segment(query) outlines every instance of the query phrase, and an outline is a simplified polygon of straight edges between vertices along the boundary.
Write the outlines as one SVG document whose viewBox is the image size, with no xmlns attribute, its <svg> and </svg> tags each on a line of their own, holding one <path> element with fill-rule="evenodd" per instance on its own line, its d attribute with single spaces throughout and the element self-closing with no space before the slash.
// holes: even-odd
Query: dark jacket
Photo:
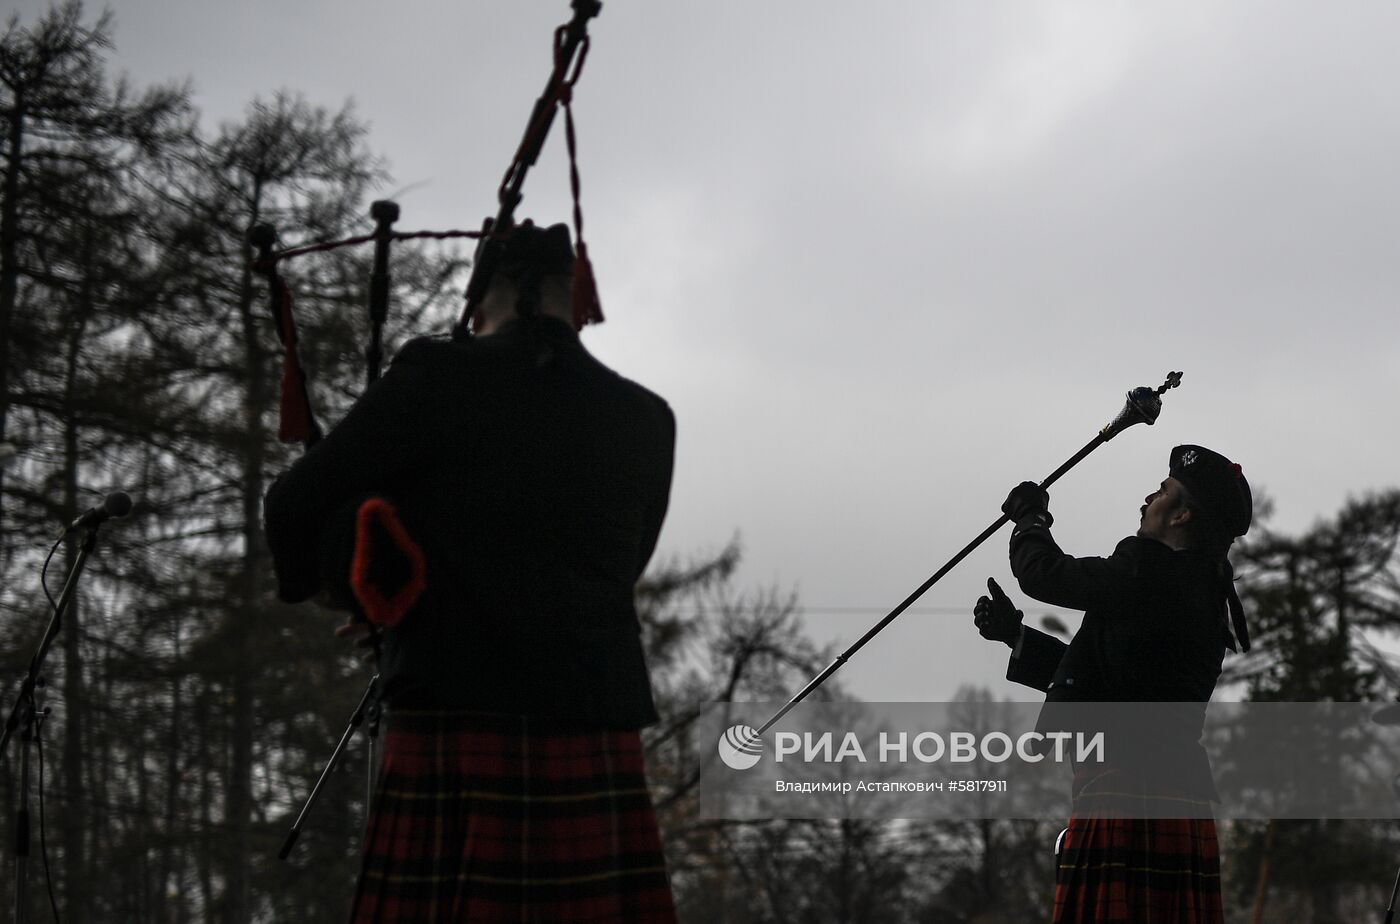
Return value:
<svg viewBox="0 0 1400 924">
<path fill-rule="evenodd" d="M 371 493 L 390 498 L 427 559 L 427 593 L 400 625 L 385 632 L 381 673 L 395 706 L 451 708 L 550 716 L 601 727 L 636 728 L 656 720 L 633 599 L 634 586 L 652 555 L 667 507 L 673 462 L 674 418 L 663 399 L 606 368 L 588 353 L 567 323 L 544 317 L 510 323 L 495 335 L 462 342 L 415 340 L 405 346 L 381 380 L 369 388 L 342 422 L 273 485 L 265 501 L 266 531 L 284 601 L 306 600 L 322 587 L 318 550 L 326 524 L 346 502 Z"/>
<path fill-rule="evenodd" d="M 1041 726 L 1057 724 L 1051 704 L 1072 702 L 1185 704 L 1151 709 L 1150 719 L 1129 730 L 1138 734 L 1134 753 L 1156 753 L 1174 759 L 1178 784 L 1200 795 L 1215 795 L 1205 754 L 1198 743 L 1206 707 L 1220 674 L 1228 636 L 1216 563 L 1206 554 L 1191 550 L 1176 551 L 1157 541 L 1134 536 L 1122 540 L 1108 558 L 1075 558 L 1062 552 L 1045 526 L 1033 526 L 1013 532 L 1010 549 L 1011 568 L 1025 594 L 1046 603 L 1086 611 L 1080 627 L 1069 644 L 1026 626 L 1023 641 L 1008 665 L 1007 679 L 1047 692 Z"/>
</svg>

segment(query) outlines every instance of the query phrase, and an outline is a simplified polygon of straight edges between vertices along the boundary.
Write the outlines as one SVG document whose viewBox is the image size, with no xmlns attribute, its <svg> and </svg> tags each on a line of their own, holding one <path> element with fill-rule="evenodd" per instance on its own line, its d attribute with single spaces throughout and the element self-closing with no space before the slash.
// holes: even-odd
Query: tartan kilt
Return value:
<svg viewBox="0 0 1400 924">
<path fill-rule="evenodd" d="M 655 815 L 645 777 L 640 736 L 637 731 L 584 731 L 533 718 L 463 712 L 391 711 L 383 760 L 366 833 L 364 856 L 351 913 L 353 924 L 399 921 L 430 922 L 675 922 L 675 912 Z"/>
<path fill-rule="evenodd" d="M 1223 924 L 1223 914 L 1217 833 L 1209 802 L 1178 795 L 1143 792 L 1141 784 L 1119 770 L 1076 775 L 1074 809 L 1057 850 L 1053 923 L 1062 924 Z M 1184 803 L 1189 818 L 1135 817 L 1131 814 L 1159 814 L 1164 802 Z M 1147 810 L 1133 813 L 1129 810 L 1133 794 L 1142 800 Z"/>
</svg>

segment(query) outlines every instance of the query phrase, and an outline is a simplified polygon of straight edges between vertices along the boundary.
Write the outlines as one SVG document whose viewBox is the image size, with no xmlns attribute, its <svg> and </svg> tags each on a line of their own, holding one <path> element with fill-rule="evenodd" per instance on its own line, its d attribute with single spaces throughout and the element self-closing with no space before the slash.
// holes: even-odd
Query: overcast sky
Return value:
<svg viewBox="0 0 1400 924">
<path fill-rule="evenodd" d="M 1051 491 L 1059 541 L 1073 554 L 1104 554 L 1136 528 L 1140 500 L 1163 478 L 1172 445 L 1199 442 L 1231 456 L 1277 504 L 1273 527 L 1294 532 L 1335 511 L 1349 494 L 1400 484 L 1400 430 L 1395 409 L 1400 369 L 1400 79 L 1400 5 L 1388 2 L 1067 3 L 606 0 L 576 99 L 586 230 L 609 322 L 584 334 L 599 358 L 669 399 L 679 423 L 676 479 L 660 554 L 691 557 L 743 534 L 742 584 L 797 590 L 815 640 L 851 642 L 993 519 L 1012 484 L 1046 476 L 1120 409 L 1127 389 L 1185 372 L 1155 428 L 1135 427 L 1091 456 Z M 210 124 L 238 116 L 252 96 L 289 87 L 332 109 L 352 98 L 394 173 L 403 229 L 473 227 L 496 210 L 494 191 L 549 70 L 551 29 L 570 17 L 566 0 L 382 3 L 365 0 L 118 0 L 115 65 L 139 83 L 187 77 Z M 988 574 L 1012 588 L 999 533 L 836 675 L 866 700 L 942 700 L 969 681 L 1021 699 L 1035 695 L 1003 680 L 1006 649 L 978 638 L 968 613 Z M 562 125 L 529 180 L 520 214 L 546 223 L 568 216 Z M 1032 617 L 1049 611 L 1013 592 Z M 28 21 L 44 4 L 19 0 Z"/>
</svg>

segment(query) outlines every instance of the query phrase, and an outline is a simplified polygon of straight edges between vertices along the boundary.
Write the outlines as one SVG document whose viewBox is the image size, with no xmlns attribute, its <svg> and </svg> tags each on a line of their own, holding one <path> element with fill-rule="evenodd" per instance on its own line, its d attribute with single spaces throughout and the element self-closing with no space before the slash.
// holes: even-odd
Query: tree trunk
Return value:
<svg viewBox="0 0 1400 924">
<path fill-rule="evenodd" d="M 213 757 L 209 733 L 210 718 L 207 697 L 199 701 L 195 726 L 198 731 L 198 766 L 200 794 L 198 816 L 196 863 L 201 900 L 201 907 L 207 920 L 213 920 L 215 896 L 213 882 L 213 853 L 218 839 L 214 830 L 211 808 L 214 803 L 214 795 L 211 783 Z M 206 696 L 216 691 L 206 687 Z"/>
<path fill-rule="evenodd" d="M 64 732 L 62 754 L 64 805 L 63 842 L 66 900 L 65 920 L 73 924 L 82 924 L 87 920 L 90 895 L 85 838 L 93 825 L 85 821 L 87 796 L 83 772 L 85 764 L 84 730 L 87 720 L 87 703 L 81 645 L 83 615 L 81 591 L 74 592 L 62 626 L 64 657 Z M 63 488 L 62 518 L 67 523 L 80 513 L 79 497 L 80 427 L 75 406 L 79 356 L 85 324 L 80 314 L 69 337 L 65 386 Z M 65 541 L 67 564 L 71 570 L 84 536 L 75 530 Z M 86 314 L 85 305 L 79 311 Z"/>
<path fill-rule="evenodd" d="M 150 820 L 154 814 L 150 805 L 151 782 L 147 768 L 147 749 L 144 733 L 133 736 L 135 740 L 135 765 L 137 777 L 137 799 L 135 823 L 137 831 L 135 841 L 138 853 L 134 869 L 138 874 L 132 886 L 135 913 L 139 920 L 151 920 L 159 898 L 153 894 L 152 870 L 150 860 Z"/>
<path fill-rule="evenodd" d="M 7 436 L 10 419 L 10 326 L 13 322 L 15 303 L 20 295 L 20 174 L 21 156 L 24 149 L 24 92 L 15 90 L 14 105 L 6 131 L 6 174 L 4 178 L 4 203 L 0 203 L 0 440 Z M 4 525 L 4 469 L 0 467 L 0 536 L 8 535 Z"/>
<path fill-rule="evenodd" d="M 1262 924 L 1269 880 L 1271 855 L 1274 841 L 1275 827 L 1275 822 L 1271 820 L 1267 824 L 1264 844 L 1259 865 L 1258 882 L 1251 918 L 1251 924 Z"/>
<path fill-rule="evenodd" d="M 244 266 L 239 303 L 244 349 L 245 402 L 244 407 L 245 439 L 242 463 L 242 534 L 244 551 L 239 578 L 240 605 L 229 637 L 232 660 L 232 748 L 228 803 L 228 822 L 233 826 L 224 919 L 229 924 L 242 924 L 249 919 L 250 899 L 247 873 L 251 858 L 250 832 L 254 704 L 253 676 L 256 666 L 250 663 L 250 640 L 263 605 L 261 572 L 265 564 L 261 523 L 261 508 L 264 480 L 263 460 L 266 436 L 263 420 L 269 401 L 269 387 L 263 376 L 264 364 L 257 319 L 254 312 L 254 290 L 250 255 Z"/>
<path fill-rule="evenodd" d="M 10 358 L 9 354 L 10 330 L 16 307 L 19 269 L 18 262 L 18 204 L 24 124 L 23 92 L 16 91 L 14 109 L 8 120 L 6 173 L 3 180 L 4 198 L 0 206 L 0 441 L 4 440 L 8 430 Z M 4 469 L 0 466 L 0 544 L 8 533 L 4 526 Z"/>
<path fill-rule="evenodd" d="M 163 829 L 164 839 L 162 847 L 156 901 L 163 902 L 173 894 L 171 913 L 162 914 L 163 920 L 178 920 L 185 906 L 182 869 L 176 867 L 174 849 L 179 823 L 180 770 L 181 680 L 178 674 L 181 656 L 180 637 L 180 617 L 177 612 L 174 616 L 171 630 L 172 652 L 171 663 L 176 666 L 177 673 L 170 680 L 170 699 L 165 762 L 166 786 Z"/>
</svg>

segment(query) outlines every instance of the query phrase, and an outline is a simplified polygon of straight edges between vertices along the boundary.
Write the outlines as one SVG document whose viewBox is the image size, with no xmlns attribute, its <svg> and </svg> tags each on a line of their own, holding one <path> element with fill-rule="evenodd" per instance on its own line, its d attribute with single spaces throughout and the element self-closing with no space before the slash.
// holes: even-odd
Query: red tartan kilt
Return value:
<svg viewBox="0 0 1400 924">
<path fill-rule="evenodd" d="M 1214 818 L 1130 818 L 1122 810 L 1089 809 L 1095 790 L 1125 792 L 1138 784 L 1117 770 L 1099 774 L 1085 784 L 1083 776 L 1076 780 L 1076 806 L 1060 844 L 1056 860 L 1056 881 L 1053 924 L 1136 924 L 1149 921 L 1155 924 L 1223 924 L 1223 912 L 1217 835 Z M 1209 816 L 1209 803 L 1196 801 L 1191 814 Z M 1161 793 L 1145 796 L 1149 800 L 1161 797 Z"/>
<path fill-rule="evenodd" d="M 636 731 L 579 731 L 524 717 L 469 713 L 397 712 L 391 715 L 351 922 L 639 922 L 675 922 L 675 911 L 655 816 L 645 778 L 640 737 Z"/>
</svg>

